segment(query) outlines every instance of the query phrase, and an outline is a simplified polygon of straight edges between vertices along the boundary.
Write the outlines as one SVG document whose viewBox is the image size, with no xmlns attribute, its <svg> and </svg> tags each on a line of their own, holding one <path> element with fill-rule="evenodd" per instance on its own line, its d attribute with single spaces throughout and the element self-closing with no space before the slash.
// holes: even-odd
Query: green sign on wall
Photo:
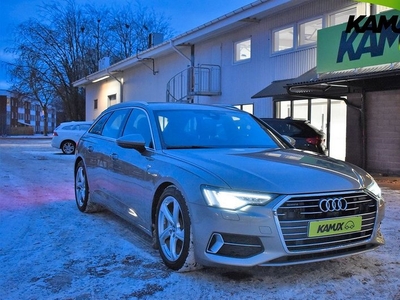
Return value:
<svg viewBox="0 0 400 300">
<path fill-rule="evenodd" d="M 320 73 L 332 71 L 343 70 L 396 62 L 400 62 L 400 22 L 399 11 L 393 10 L 378 15 L 353 17 L 355 16 L 350 17 L 348 23 L 343 24 L 322 29 L 318 31 L 317 54 L 317 71 Z"/>
</svg>

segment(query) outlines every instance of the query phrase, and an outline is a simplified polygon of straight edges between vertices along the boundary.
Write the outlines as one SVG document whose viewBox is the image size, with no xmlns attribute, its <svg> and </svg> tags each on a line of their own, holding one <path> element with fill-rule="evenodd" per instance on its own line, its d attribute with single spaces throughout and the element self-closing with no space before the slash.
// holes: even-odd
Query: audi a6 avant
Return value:
<svg viewBox="0 0 400 300">
<path fill-rule="evenodd" d="M 370 175 L 358 167 L 320 155 L 293 149 L 283 137 L 270 130 L 269 126 L 248 113 L 232 108 L 192 104 L 128 102 L 111 106 L 100 115 L 78 143 L 74 170 L 76 203 L 81 212 L 92 212 L 105 207 L 137 226 L 153 237 L 154 244 L 165 264 L 175 270 L 189 270 L 202 266 L 276 266 L 318 261 L 350 255 L 373 249 L 385 243 L 379 228 L 384 215 L 384 202 L 379 187 Z"/>
</svg>

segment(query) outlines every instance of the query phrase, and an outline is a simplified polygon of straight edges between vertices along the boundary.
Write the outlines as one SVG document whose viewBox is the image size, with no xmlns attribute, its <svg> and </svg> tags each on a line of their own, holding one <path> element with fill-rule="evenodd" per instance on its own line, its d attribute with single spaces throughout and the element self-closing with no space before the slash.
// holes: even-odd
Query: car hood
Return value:
<svg viewBox="0 0 400 300">
<path fill-rule="evenodd" d="M 168 150 L 168 155 L 186 164 L 188 168 L 199 168 L 207 172 L 223 181 L 232 189 L 259 191 L 265 191 L 283 194 L 289 194 L 342 191 L 364 188 L 371 184 L 373 180 L 371 176 L 360 168 L 344 162 L 327 157 L 290 149 L 281 150 L 239 149 L 198 149 L 194 150 Z M 204 183 L 212 185 L 213 181 Z"/>
</svg>

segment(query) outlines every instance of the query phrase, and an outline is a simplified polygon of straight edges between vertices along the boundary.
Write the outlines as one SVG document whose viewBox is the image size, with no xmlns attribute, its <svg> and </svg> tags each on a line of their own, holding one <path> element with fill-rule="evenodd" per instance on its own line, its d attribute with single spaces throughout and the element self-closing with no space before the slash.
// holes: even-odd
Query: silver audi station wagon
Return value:
<svg viewBox="0 0 400 300">
<path fill-rule="evenodd" d="M 201 266 L 277 266 L 319 261 L 361 253 L 375 248 L 385 243 L 380 231 L 380 224 L 384 216 L 384 201 L 379 187 L 370 175 L 356 166 L 324 156 L 294 149 L 285 139 L 252 115 L 234 108 L 193 104 L 128 102 L 115 105 L 105 110 L 78 142 L 74 172 L 76 203 L 81 212 L 92 212 L 105 207 L 151 235 L 165 265 L 174 270 L 191 270 Z"/>
</svg>

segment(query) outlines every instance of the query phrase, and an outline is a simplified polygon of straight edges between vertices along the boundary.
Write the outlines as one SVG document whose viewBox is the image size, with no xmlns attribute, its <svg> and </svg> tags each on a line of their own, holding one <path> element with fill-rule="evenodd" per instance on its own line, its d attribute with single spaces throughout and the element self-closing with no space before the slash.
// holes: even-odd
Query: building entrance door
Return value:
<svg viewBox="0 0 400 300">
<path fill-rule="evenodd" d="M 298 100 L 282 101 L 276 102 L 275 117 L 280 118 L 292 117 L 294 119 L 300 119 L 309 120 L 312 125 L 326 134 L 326 143 L 329 150 L 329 156 L 338 159 L 345 160 L 346 146 L 346 105 L 343 101 L 327 99 L 306 99 L 304 100 Z"/>
</svg>

